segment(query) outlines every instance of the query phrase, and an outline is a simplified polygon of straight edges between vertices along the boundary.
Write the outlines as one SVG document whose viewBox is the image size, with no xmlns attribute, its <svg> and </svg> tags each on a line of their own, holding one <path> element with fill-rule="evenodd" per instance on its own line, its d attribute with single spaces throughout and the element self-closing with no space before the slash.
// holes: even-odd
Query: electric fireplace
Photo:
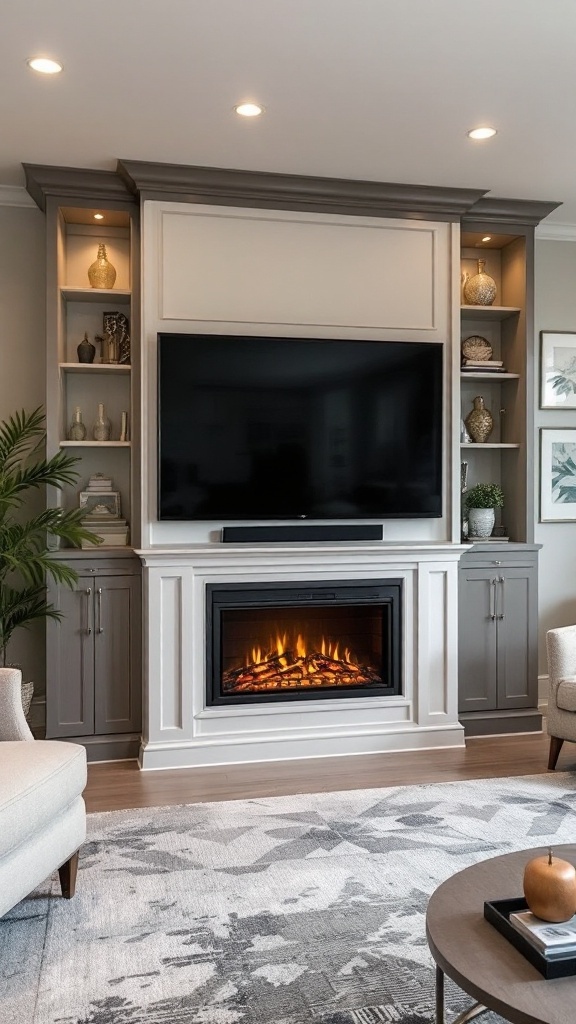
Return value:
<svg viewBox="0 0 576 1024">
<path fill-rule="evenodd" d="M 402 693 L 401 635 L 402 583 L 400 579 L 359 581 L 325 581 L 282 584 L 208 584 L 206 588 L 207 658 L 207 705 L 393 695 Z"/>
</svg>

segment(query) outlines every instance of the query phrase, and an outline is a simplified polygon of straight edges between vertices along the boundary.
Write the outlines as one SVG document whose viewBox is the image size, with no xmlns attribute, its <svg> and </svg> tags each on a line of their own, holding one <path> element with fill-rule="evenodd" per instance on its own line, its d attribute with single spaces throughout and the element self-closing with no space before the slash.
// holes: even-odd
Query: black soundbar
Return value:
<svg viewBox="0 0 576 1024">
<path fill-rule="evenodd" d="M 322 525 L 304 524 L 291 526 L 245 526 L 223 527 L 222 532 L 222 542 L 226 543 L 291 542 L 367 541 L 383 539 L 383 524 L 349 525 Z"/>
</svg>

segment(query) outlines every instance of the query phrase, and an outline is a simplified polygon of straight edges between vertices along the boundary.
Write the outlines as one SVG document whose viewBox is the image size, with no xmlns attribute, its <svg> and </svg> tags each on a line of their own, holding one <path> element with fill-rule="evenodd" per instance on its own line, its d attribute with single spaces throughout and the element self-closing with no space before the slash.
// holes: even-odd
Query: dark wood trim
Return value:
<svg viewBox="0 0 576 1024">
<path fill-rule="evenodd" d="M 469 230 L 475 230 L 469 221 L 480 221 L 482 228 L 486 228 L 487 222 L 492 222 L 496 225 L 530 226 L 534 227 L 562 204 L 561 202 L 552 202 L 499 198 L 484 194 L 464 213 L 461 224 Z"/>
<path fill-rule="evenodd" d="M 70 899 L 74 896 L 75 892 L 78 866 L 79 852 L 78 849 L 58 870 L 61 889 L 63 898 Z"/>
<path fill-rule="evenodd" d="M 69 200 L 86 200 L 92 203 L 104 202 L 109 206 L 116 202 L 136 204 L 136 199 L 132 191 L 115 171 L 73 168 L 23 163 L 26 179 L 26 189 L 40 208 L 45 211 L 47 196 L 57 196 Z"/>
<path fill-rule="evenodd" d="M 198 203 L 267 208 L 303 210 L 369 216 L 393 216 L 423 219 L 430 217 L 439 220 L 458 220 L 486 191 L 481 190 L 295 175 L 212 167 L 188 166 L 141 161 L 119 160 L 116 171 L 128 187 L 142 198 L 164 199 Z"/>
</svg>

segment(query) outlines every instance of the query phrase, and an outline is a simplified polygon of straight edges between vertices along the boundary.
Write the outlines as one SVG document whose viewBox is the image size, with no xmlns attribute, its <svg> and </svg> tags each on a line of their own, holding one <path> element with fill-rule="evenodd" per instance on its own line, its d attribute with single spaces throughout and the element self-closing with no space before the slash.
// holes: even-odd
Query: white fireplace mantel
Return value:
<svg viewBox="0 0 576 1024">
<path fill-rule="evenodd" d="M 381 752 L 464 745 L 464 733 L 457 716 L 457 569 L 463 546 L 449 543 L 377 544 L 358 542 L 330 544 L 212 544 L 139 550 L 144 570 L 146 658 L 145 715 L 140 761 L 142 769 L 168 768 Z M 206 584 L 387 579 L 403 579 L 402 635 L 402 695 L 212 707 L 206 704 Z"/>
</svg>

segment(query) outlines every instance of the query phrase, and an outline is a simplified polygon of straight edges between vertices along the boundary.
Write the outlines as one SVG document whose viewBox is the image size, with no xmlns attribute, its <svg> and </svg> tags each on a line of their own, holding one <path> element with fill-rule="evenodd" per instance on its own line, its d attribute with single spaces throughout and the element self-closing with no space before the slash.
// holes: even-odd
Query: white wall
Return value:
<svg viewBox="0 0 576 1024">
<path fill-rule="evenodd" d="M 0 421 L 22 407 L 30 410 L 45 402 L 45 216 L 35 207 L 0 205 Z M 37 623 L 31 630 L 18 630 L 8 654 L 10 660 L 21 665 L 26 678 L 34 680 L 37 694 L 45 689 L 45 660 L 44 623 Z M 44 506 L 44 495 L 36 494 L 28 507 L 33 514 Z"/>
<path fill-rule="evenodd" d="M 535 385 L 535 452 L 539 452 L 539 432 L 541 427 L 565 427 L 576 428 L 576 409 L 563 411 L 539 409 L 540 370 L 539 365 L 540 331 L 576 331 L 576 241 L 562 241 L 537 239 L 535 250 L 535 323 L 534 356 L 536 360 Z M 536 523 L 535 541 L 543 545 L 540 555 L 539 594 L 539 674 L 547 674 L 545 642 L 546 631 L 551 628 L 576 623 L 576 523 Z M 539 468 L 537 459 L 534 469 L 535 507 L 539 510 Z"/>
</svg>

